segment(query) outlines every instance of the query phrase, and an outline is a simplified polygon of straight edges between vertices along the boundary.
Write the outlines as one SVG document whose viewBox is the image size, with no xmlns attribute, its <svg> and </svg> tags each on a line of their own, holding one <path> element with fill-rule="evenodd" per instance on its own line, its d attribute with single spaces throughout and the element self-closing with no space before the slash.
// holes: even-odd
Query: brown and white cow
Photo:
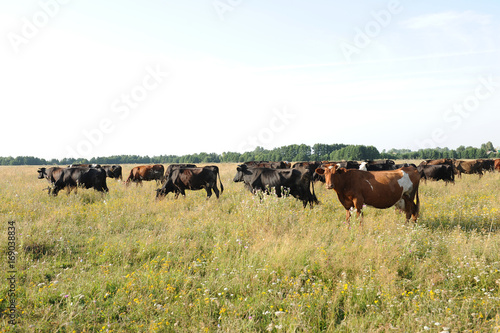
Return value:
<svg viewBox="0 0 500 333">
<path fill-rule="evenodd" d="M 157 183 L 162 181 L 164 177 L 164 165 L 154 164 L 156 165 L 145 165 L 134 167 L 130 172 L 129 176 L 126 181 L 126 185 L 129 185 L 131 181 L 136 183 L 136 185 L 141 184 L 142 186 L 142 181 L 146 181 L 155 180 L 158 182 Z"/>
<path fill-rule="evenodd" d="M 412 167 L 404 167 L 396 170 L 384 171 L 367 171 L 352 169 L 339 168 L 337 164 L 332 164 L 316 169 L 317 174 L 325 174 L 325 184 L 328 189 L 334 189 L 338 196 L 339 200 L 346 210 L 346 221 L 349 222 L 351 214 L 350 209 L 354 207 L 357 211 L 358 218 L 362 213 L 362 209 L 364 204 L 380 209 L 385 209 L 395 205 L 396 207 L 405 212 L 407 221 L 411 218 L 414 222 L 418 219 L 420 203 L 418 195 L 418 191 L 420 176 L 416 168 Z"/>
</svg>

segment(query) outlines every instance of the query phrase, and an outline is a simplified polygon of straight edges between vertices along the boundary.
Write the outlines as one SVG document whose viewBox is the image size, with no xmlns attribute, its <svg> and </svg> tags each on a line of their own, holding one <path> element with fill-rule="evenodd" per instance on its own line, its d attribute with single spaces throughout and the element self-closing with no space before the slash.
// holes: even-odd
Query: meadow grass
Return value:
<svg viewBox="0 0 500 333">
<path fill-rule="evenodd" d="M 46 180 L 38 180 L 35 166 L 0 167 L 1 251 L 7 252 L 7 222 L 15 220 L 17 257 L 17 326 L 9 325 L 6 316 L 0 320 L 0 332 L 320 332 L 443 332 L 492 332 L 500 330 L 500 194 L 500 173 L 489 173 L 479 180 L 477 175 L 465 175 L 453 185 L 435 181 L 420 184 L 421 216 L 416 224 L 404 222 L 404 216 L 392 209 L 380 210 L 366 207 L 362 226 L 354 218 L 349 229 L 345 221 L 345 212 L 333 190 L 327 190 L 317 182 L 315 189 L 321 204 L 309 210 L 294 198 L 257 197 L 246 191 L 241 183 L 232 183 L 236 164 L 219 164 L 224 191 L 219 200 L 214 197 L 206 201 L 206 191 L 187 191 L 186 197 L 175 200 L 171 193 L 162 201 L 155 201 L 155 182 L 126 186 L 108 178 L 109 193 L 104 196 L 92 190 L 79 189 L 77 194 L 48 197 Z M 0 312 L 8 313 L 7 283 L 0 285 Z M 133 166 L 124 164 L 124 176 Z M 7 272 L 7 260 L 5 254 L 2 265 Z"/>
</svg>

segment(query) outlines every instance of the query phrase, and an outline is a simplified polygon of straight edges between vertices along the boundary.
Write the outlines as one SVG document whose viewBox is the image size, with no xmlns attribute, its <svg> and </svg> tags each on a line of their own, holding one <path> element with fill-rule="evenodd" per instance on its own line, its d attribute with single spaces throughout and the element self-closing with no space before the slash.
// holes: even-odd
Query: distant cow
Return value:
<svg viewBox="0 0 500 333">
<path fill-rule="evenodd" d="M 430 159 L 422 162 L 421 165 L 423 164 L 426 165 L 438 165 L 442 164 L 451 165 L 455 164 L 453 159 L 445 158 L 442 159 Z"/>
<path fill-rule="evenodd" d="M 373 161 L 369 160 L 371 161 L 366 161 L 362 162 L 359 166 L 359 170 L 370 171 L 382 171 L 393 170 L 397 169 L 397 168 L 394 161 L 390 160 Z M 342 167 L 342 165 L 339 166 Z"/>
<path fill-rule="evenodd" d="M 265 161 L 247 161 L 249 162 L 244 162 L 243 165 L 247 165 L 249 167 L 261 167 L 277 169 L 284 169 L 291 168 L 291 163 L 286 161 L 273 162 Z"/>
<path fill-rule="evenodd" d="M 422 179 L 426 180 L 428 179 L 436 181 L 443 180 L 447 186 L 448 182 L 454 183 L 455 179 L 454 178 L 454 174 L 453 167 L 449 165 L 445 164 L 431 165 L 426 165 L 420 164 L 417 169 Z"/>
<path fill-rule="evenodd" d="M 418 217 L 420 204 L 418 195 L 418 191 L 420 176 L 416 168 L 412 167 L 405 167 L 400 169 L 388 171 L 377 171 L 373 172 L 353 169 L 347 170 L 339 167 L 335 164 L 325 167 L 318 168 L 315 172 L 325 175 L 325 184 L 328 189 L 334 189 L 338 196 L 339 200 L 346 210 L 346 221 L 349 222 L 351 214 L 350 209 L 354 207 L 357 211 L 358 218 L 362 213 L 362 209 L 364 204 L 372 206 L 376 208 L 383 209 L 396 205 L 399 209 L 405 211 L 407 222 L 411 217 L 415 222 Z M 416 196 L 416 204 L 414 201 Z"/>
<path fill-rule="evenodd" d="M 283 169 L 261 168 L 251 168 L 244 164 L 237 167 L 237 172 L 233 180 L 235 182 L 244 182 L 246 188 L 253 193 L 260 190 L 269 194 L 269 189 L 274 188 L 277 196 L 282 197 L 282 187 L 288 190 L 290 195 L 302 201 L 304 208 L 305 208 L 309 202 L 311 209 L 317 201 L 310 190 L 311 176 L 307 173 L 303 173 L 296 169 Z"/>
<path fill-rule="evenodd" d="M 119 165 L 104 165 L 106 166 L 102 166 L 102 167 L 105 171 L 108 178 L 112 178 L 122 180 L 122 167 Z"/>
<path fill-rule="evenodd" d="M 68 194 L 74 189 L 76 190 L 78 186 L 80 186 L 88 189 L 93 188 L 100 192 L 109 192 L 106 183 L 106 172 L 101 168 L 82 168 L 78 167 L 74 168 L 73 167 L 64 169 L 56 181 L 52 193 L 55 197 L 61 189 L 67 188 Z"/>
<path fill-rule="evenodd" d="M 217 187 L 217 178 L 219 178 L 220 189 L 220 193 L 223 193 L 224 188 L 220 178 L 219 170 L 217 166 L 206 166 L 202 167 L 180 167 L 172 168 L 168 177 L 161 188 L 157 190 L 157 199 L 161 199 L 171 192 L 175 193 L 175 198 L 178 198 L 179 193 L 185 196 L 185 190 L 196 190 L 205 189 L 207 193 L 207 200 L 211 197 L 213 191 L 218 199 L 219 197 L 219 191 Z"/>
<path fill-rule="evenodd" d="M 92 168 L 99 168 L 102 166 L 98 164 L 72 164 L 67 166 L 69 167 L 67 168 L 75 167 Z"/>
<path fill-rule="evenodd" d="M 494 159 L 494 169 L 500 172 L 500 159 L 496 159 L 495 161 Z"/>
<path fill-rule="evenodd" d="M 462 173 L 469 174 L 479 174 L 479 178 L 481 178 L 483 174 L 482 171 L 482 162 L 478 161 L 479 160 L 469 161 L 458 160 L 454 162 L 455 172 L 458 176 L 460 179 Z"/>
<path fill-rule="evenodd" d="M 490 159 L 478 159 L 477 161 L 481 163 L 482 165 L 482 170 L 485 171 L 493 172 L 494 170 L 494 160 Z"/>
<path fill-rule="evenodd" d="M 156 165 L 149 165 L 137 166 L 133 168 L 130 172 L 129 176 L 126 181 L 126 184 L 129 185 L 131 181 L 136 183 L 136 185 L 141 184 L 142 186 L 142 181 L 148 181 L 155 180 L 160 183 L 164 178 L 164 165 L 154 164 Z"/>
</svg>

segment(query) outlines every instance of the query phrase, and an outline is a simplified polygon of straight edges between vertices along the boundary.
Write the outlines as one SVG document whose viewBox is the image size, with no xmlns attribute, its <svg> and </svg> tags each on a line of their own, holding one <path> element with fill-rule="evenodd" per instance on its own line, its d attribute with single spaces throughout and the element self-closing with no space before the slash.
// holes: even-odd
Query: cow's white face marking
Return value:
<svg viewBox="0 0 500 333">
<path fill-rule="evenodd" d="M 398 180 L 398 183 L 403 190 L 403 194 L 410 193 L 413 187 L 413 184 L 408 174 L 402 170 L 401 169 L 402 176 L 403 177 Z"/>
<path fill-rule="evenodd" d="M 327 168 L 331 169 L 335 167 L 334 166 L 330 166 Z"/>
<path fill-rule="evenodd" d="M 368 171 L 366 166 L 367 164 L 367 162 L 362 162 L 360 166 L 359 165 L 359 170 Z"/>
</svg>

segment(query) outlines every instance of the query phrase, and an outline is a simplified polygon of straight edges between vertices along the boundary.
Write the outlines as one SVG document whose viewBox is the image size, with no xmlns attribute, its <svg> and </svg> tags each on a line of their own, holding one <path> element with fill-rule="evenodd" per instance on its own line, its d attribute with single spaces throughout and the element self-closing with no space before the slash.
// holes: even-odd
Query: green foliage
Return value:
<svg viewBox="0 0 500 333">
<path fill-rule="evenodd" d="M 268 150 L 258 146 L 254 151 L 241 153 L 235 152 L 225 152 L 221 154 L 204 152 L 179 156 L 175 155 L 144 156 L 134 155 L 115 155 L 107 157 L 94 157 L 89 160 L 85 159 L 65 158 L 59 160 L 55 159 L 47 160 L 29 156 L 7 157 L 0 157 L 0 165 L 68 165 L 74 163 L 119 164 L 142 164 L 159 163 L 163 164 L 178 163 L 230 163 L 256 160 L 263 161 L 317 161 L 330 160 L 334 161 L 347 160 L 403 159 L 431 159 L 448 158 L 463 159 L 500 158 L 500 152 L 496 152 L 492 143 L 488 142 L 479 148 L 459 146 L 455 151 L 446 148 L 422 149 L 414 152 L 408 149 L 393 149 L 380 153 L 375 146 L 335 144 L 314 144 L 312 147 L 304 144 L 293 144 Z"/>
</svg>

